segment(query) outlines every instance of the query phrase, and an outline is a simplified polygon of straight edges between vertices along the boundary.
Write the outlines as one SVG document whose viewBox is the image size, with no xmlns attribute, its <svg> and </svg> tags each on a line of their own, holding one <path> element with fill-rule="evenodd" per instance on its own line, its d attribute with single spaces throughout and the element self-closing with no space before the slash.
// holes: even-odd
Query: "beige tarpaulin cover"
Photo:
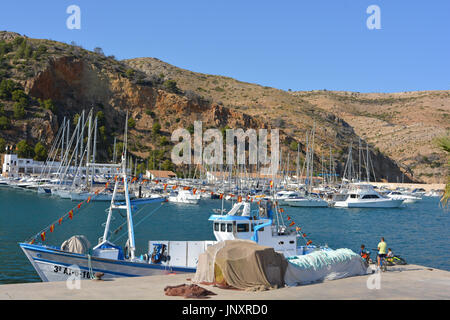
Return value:
<svg viewBox="0 0 450 320">
<path fill-rule="evenodd" d="M 248 290 L 265 290 L 284 286 L 284 276 L 287 266 L 287 262 L 283 255 L 276 252 L 273 248 L 258 245 L 254 242 L 249 240 L 226 240 L 209 247 L 204 253 L 200 255 L 195 276 L 192 281 L 195 283 L 219 283 L 228 285 L 236 288 Z"/>
<path fill-rule="evenodd" d="M 61 246 L 61 250 L 74 253 L 84 254 L 88 253 L 90 246 L 91 246 L 89 242 L 85 236 L 81 235 L 77 235 L 73 236 L 69 239 L 64 241 Z"/>
</svg>

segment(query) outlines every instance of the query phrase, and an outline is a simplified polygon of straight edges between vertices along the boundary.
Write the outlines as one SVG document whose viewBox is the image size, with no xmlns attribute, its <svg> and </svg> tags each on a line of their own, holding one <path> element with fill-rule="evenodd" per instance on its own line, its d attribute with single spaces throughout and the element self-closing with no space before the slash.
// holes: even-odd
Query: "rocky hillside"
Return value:
<svg viewBox="0 0 450 320">
<path fill-rule="evenodd" d="M 241 82 L 226 77 L 203 75 L 176 68 L 155 59 L 137 59 L 129 61 L 118 61 L 112 56 L 106 57 L 99 47 L 93 53 L 74 44 L 66 44 L 48 40 L 32 39 L 10 32 L 0 32 L 0 141 L 7 145 L 18 145 L 20 141 L 26 141 L 30 148 L 24 150 L 31 156 L 40 156 L 39 151 L 33 149 L 40 141 L 48 150 L 64 117 L 73 120 L 84 110 L 93 109 L 99 116 L 99 158 L 104 161 L 111 160 L 113 137 L 121 141 L 126 112 L 130 113 L 129 149 L 134 157 L 154 168 L 173 169 L 170 159 L 171 144 L 170 139 L 172 131 L 180 127 L 191 129 L 195 120 L 203 120 L 203 128 L 279 128 L 284 161 L 289 151 L 293 160 L 296 156 L 296 141 L 300 143 L 303 152 L 306 131 L 316 122 L 316 169 L 323 153 L 327 158 L 331 147 L 337 171 L 341 173 L 351 140 L 354 148 L 360 138 L 352 126 L 341 116 L 293 93 Z M 377 179 L 393 179 L 402 175 L 398 165 L 381 151 L 370 145 L 370 153 Z M 410 181 L 409 175 L 405 175 L 405 181 Z"/>
<path fill-rule="evenodd" d="M 445 183 L 447 155 L 435 142 L 437 138 L 448 136 L 450 131 L 450 91 L 423 91 L 386 94 L 372 93 L 368 94 L 343 92 L 296 92 L 292 94 L 337 115 L 346 121 L 354 128 L 356 133 L 394 160 L 407 172 L 411 173 L 416 179 L 426 181 L 430 183 Z"/>
<path fill-rule="evenodd" d="M 195 120 L 202 120 L 204 128 L 270 128 L 270 124 L 241 112 L 230 109 L 205 99 L 193 92 L 184 92 L 178 88 L 174 82 L 164 78 L 148 76 L 111 57 L 104 56 L 101 51 L 91 52 L 77 46 L 46 40 L 30 39 L 11 32 L 0 32 L 1 83 L 0 88 L 1 115 L 0 122 L 0 137 L 5 145 L 18 145 L 20 141 L 26 141 L 29 147 L 23 152 L 31 157 L 36 155 L 32 150 L 38 141 L 49 148 L 64 117 L 73 121 L 83 110 L 93 109 L 95 114 L 101 115 L 99 126 L 99 158 L 104 161 L 111 160 L 113 141 L 115 135 L 122 142 L 126 113 L 130 114 L 128 143 L 131 154 L 151 168 L 174 169 L 169 160 L 172 146 L 170 139 L 172 131 L 180 127 L 190 129 Z M 280 138 L 285 148 L 294 140 L 280 130 Z"/>
<path fill-rule="evenodd" d="M 318 129 L 318 145 L 317 152 L 326 158 L 330 145 L 335 157 L 341 160 L 345 158 L 351 140 L 357 148 L 359 144 L 358 136 L 370 144 L 377 167 L 378 176 L 396 182 L 406 181 L 410 178 L 417 181 L 434 182 L 445 182 L 446 170 L 446 156 L 433 140 L 449 134 L 450 124 L 450 91 L 435 91 L 386 94 L 382 93 L 366 94 L 351 92 L 315 91 L 291 92 L 244 82 L 227 77 L 197 73 L 176 67 L 154 58 L 138 58 L 126 61 L 129 65 L 150 75 L 163 75 L 175 80 L 180 88 L 197 92 L 232 109 L 239 110 L 260 118 L 276 126 L 282 126 L 288 134 L 301 141 L 305 141 L 305 133 L 315 122 Z M 379 166 L 386 161 L 387 156 L 401 169 L 401 173 Z M 359 152 L 355 148 L 354 155 Z"/>
</svg>

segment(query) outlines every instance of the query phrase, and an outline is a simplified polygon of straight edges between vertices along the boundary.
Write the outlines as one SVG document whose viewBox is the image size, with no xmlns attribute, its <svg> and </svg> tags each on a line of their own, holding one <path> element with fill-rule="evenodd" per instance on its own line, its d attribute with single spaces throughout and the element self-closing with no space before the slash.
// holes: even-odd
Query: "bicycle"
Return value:
<svg viewBox="0 0 450 320">
<path fill-rule="evenodd" d="M 387 267 L 389 264 L 386 259 L 386 256 L 380 256 L 378 255 L 380 259 L 380 269 L 382 272 L 386 272 L 387 271 Z M 377 249 L 373 249 L 371 250 L 378 251 L 378 249 Z"/>
</svg>

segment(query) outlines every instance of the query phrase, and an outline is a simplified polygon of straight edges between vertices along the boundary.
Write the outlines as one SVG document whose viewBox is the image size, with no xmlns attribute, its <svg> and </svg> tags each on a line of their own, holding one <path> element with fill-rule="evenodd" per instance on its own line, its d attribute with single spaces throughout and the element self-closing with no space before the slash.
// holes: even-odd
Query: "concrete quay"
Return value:
<svg viewBox="0 0 450 320">
<path fill-rule="evenodd" d="M 450 300 L 450 272 L 442 270 L 416 265 L 390 266 L 388 271 L 378 274 L 373 274 L 311 284 L 257 292 L 252 292 L 237 290 L 228 290 L 206 285 L 201 286 L 217 294 L 207 300 L 351 300 Z M 193 300 L 182 297 L 165 296 L 164 287 L 191 283 L 188 279 L 194 274 L 170 274 L 157 276 L 122 278 L 102 281 L 94 280 L 81 280 L 79 289 L 69 289 L 66 282 L 59 282 L 12 284 L 0 285 L 0 300 L 182 300 L 186 301 Z"/>
</svg>

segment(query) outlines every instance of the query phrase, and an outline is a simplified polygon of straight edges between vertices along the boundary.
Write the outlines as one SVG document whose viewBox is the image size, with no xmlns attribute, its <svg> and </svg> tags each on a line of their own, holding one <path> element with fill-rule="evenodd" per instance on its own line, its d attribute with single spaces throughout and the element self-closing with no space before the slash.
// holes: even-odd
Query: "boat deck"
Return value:
<svg viewBox="0 0 450 320">
<path fill-rule="evenodd" d="M 201 286 L 217 294 L 209 299 L 228 300 L 281 300 L 342 299 L 346 300 L 411 299 L 450 299 L 450 272 L 442 270 L 416 265 L 407 265 L 403 266 L 391 266 L 387 272 L 381 273 L 380 288 L 369 289 L 367 283 L 374 284 L 374 274 L 293 287 L 285 287 L 280 289 L 258 292 L 218 289 L 217 287 L 202 285 Z M 80 299 L 135 300 L 158 300 L 179 299 L 187 301 L 184 297 L 170 297 L 164 295 L 164 288 L 171 285 L 190 284 L 189 278 L 194 274 L 177 274 L 171 275 L 154 276 L 133 278 L 119 278 L 107 281 L 85 280 L 81 281 L 80 289 L 68 289 L 65 282 L 55 282 L 0 285 L 0 300 L 19 299 L 30 300 L 35 299 L 64 300 Z"/>
</svg>

